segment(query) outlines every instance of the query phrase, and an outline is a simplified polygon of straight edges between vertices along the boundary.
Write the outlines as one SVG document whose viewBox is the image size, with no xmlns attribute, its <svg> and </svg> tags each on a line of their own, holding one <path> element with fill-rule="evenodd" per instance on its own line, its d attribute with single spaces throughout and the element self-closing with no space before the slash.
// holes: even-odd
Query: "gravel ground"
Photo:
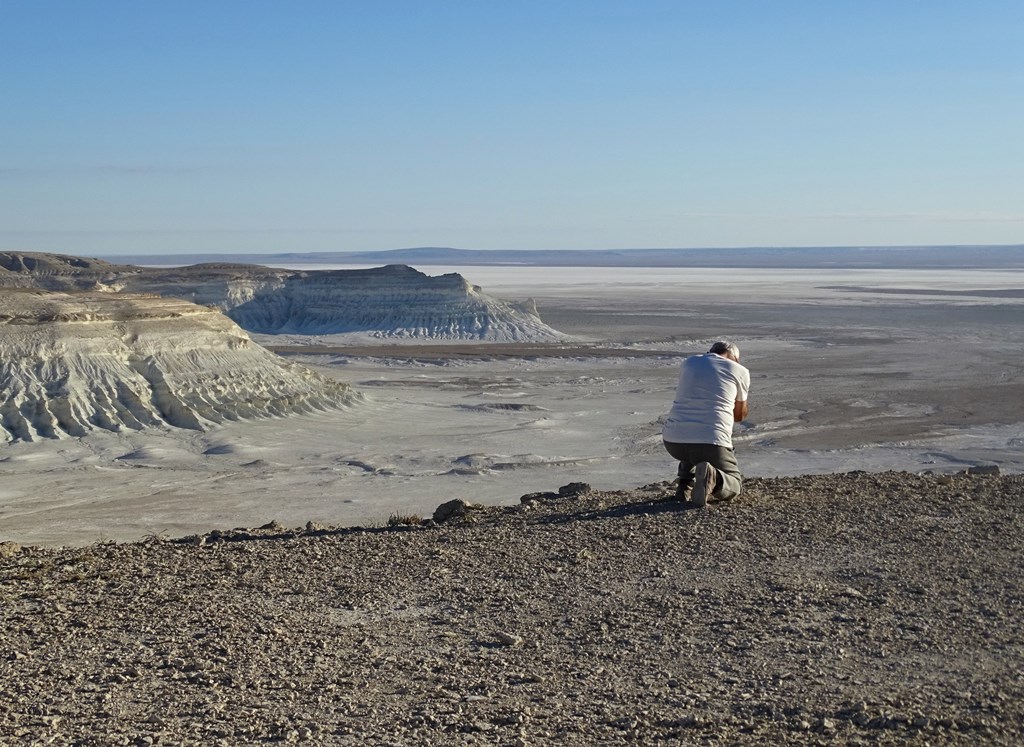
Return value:
<svg viewBox="0 0 1024 747">
<path fill-rule="evenodd" d="M 0 547 L 0 744 L 243 744 L 302 741 L 327 745 L 754 744 L 1020 744 L 1024 739 L 1024 636 L 1021 631 L 1024 476 L 854 474 L 749 480 L 742 498 L 697 511 L 657 499 L 672 493 L 666 482 L 624 492 L 543 497 L 518 507 L 475 509 L 437 525 L 337 529 L 268 527 L 168 541 L 58 549 Z"/>
</svg>

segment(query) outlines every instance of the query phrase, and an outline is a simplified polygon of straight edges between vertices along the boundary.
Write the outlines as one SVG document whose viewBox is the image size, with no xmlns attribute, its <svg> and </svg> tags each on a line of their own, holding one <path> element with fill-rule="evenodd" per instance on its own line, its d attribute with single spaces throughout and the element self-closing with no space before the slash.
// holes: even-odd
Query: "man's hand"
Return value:
<svg viewBox="0 0 1024 747">
<path fill-rule="evenodd" d="M 741 422 L 748 416 L 748 405 L 747 401 L 736 401 L 734 404 L 734 409 L 733 413 L 735 422 Z"/>
</svg>

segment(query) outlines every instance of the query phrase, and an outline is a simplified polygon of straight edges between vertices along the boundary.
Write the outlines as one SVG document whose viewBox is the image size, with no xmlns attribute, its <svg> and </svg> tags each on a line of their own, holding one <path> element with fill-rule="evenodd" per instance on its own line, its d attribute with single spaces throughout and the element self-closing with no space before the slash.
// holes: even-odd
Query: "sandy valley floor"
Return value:
<svg viewBox="0 0 1024 747">
<path fill-rule="evenodd" d="M 1024 472 L 1024 273 L 872 273 L 693 270 L 610 271 L 500 268 L 463 268 L 463 274 L 498 297 L 535 299 L 546 322 L 580 339 L 578 348 L 450 346 L 366 348 L 366 340 L 262 338 L 304 362 L 359 388 L 365 400 L 348 411 L 219 426 L 206 432 L 98 433 L 85 439 L 0 445 L 0 540 L 54 544 L 137 539 L 153 533 L 172 536 L 277 521 L 290 525 L 383 523 L 392 513 L 428 513 L 451 496 L 500 504 L 517 503 L 520 495 L 580 480 L 609 491 L 672 477 L 672 465 L 660 446 L 658 420 L 669 406 L 681 355 L 704 351 L 711 340 L 725 336 L 738 342 L 753 376 L 750 420 L 736 436 L 741 465 L 748 475 L 773 476 L 866 469 L 952 472 L 973 463 L 998 463 L 1005 472 Z"/>
</svg>

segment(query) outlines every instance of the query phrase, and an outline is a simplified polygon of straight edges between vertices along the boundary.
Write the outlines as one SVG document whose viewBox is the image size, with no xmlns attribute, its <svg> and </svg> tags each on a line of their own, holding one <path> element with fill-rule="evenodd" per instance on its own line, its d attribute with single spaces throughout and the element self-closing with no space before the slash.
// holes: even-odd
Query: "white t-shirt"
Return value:
<svg viewBox="0 0 1024 747">
<path fill-rule="evenodd" d="M 731 447 L 735 402 L 747 400 L 750 384 L 750 373 L 745 367 L 721 355 L 709 353 L 687 357 L 682 364 L 675 398 L 663 430 L 663 439 L 670 442 L 710 444 Z"/>
</svg>

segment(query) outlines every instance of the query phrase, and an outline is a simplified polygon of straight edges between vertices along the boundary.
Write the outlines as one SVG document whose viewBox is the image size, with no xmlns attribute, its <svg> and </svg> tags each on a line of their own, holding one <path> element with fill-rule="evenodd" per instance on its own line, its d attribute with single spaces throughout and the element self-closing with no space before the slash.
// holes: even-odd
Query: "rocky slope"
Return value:
<svg viewBox="0 0 1024 747">
<path fill-rule="evenodd" d="M 0 252 L 0 288 L 36 288 L 50 290 L 101 290 L 117 283 L 119 277 L 140 269 L 125 265 L 116 265 L 100 260 L 53 254 L 21 252 Z"/>
<path fill-rule="evenodd" d="M 513 304 L 491 297 L 456 273 L 432 277 L 401 264 L 365 270 L 294 271 L 247 265 L 218 263 L 176 268 L 148 268 L 115 265 L 70 256 L 0 252 L 0 286 L 39 287 L 53 290 L 88 289 L 153 293 L 219 307 L 242 327 L 252 332 L 274 334 L 283 333 L 316 335 L 359 332 L 382 338 L 420 338 L 442 340 L 478 340 L 512 342 L 565 340 L 564 336 L 542 322 L 533 303 Z"/>
<path fill-rule="evenodd" d="M 0 742 L 7 744 L 247 744 L 276 741 L 339 745 L 388 744 L 1019 745 L 1024 739 L 1024 588 L 1019 561 L 1024 550 L 1024 478 L 883 473 L 750 480 L 741 498 L 700 512 L 657 501 L 672 491 L 666 483 L 614 494 L 574 488 L 515 507 L 470 510 L 442 525 L 365 529 L 287 529 L 271 524 L 261 530 L 213 533 L 183 541 L 51 550 L 0 545 L 0 679 Z"/>
<path fill-rule="evenodd" d="M 64 292 L 9 288 L 0 291 L 0 435 L 7 440 L 32 440 L 37 437 L 81 436 L 96 428 L 114 431 L 166 425 L 199 430 L 210 423 L 344 406 L 355 397 L 349 388 L 283 360 L 250 341 L 245 332 L 217 310 L 170 298 L 106 292 Z"/>
</svg>

